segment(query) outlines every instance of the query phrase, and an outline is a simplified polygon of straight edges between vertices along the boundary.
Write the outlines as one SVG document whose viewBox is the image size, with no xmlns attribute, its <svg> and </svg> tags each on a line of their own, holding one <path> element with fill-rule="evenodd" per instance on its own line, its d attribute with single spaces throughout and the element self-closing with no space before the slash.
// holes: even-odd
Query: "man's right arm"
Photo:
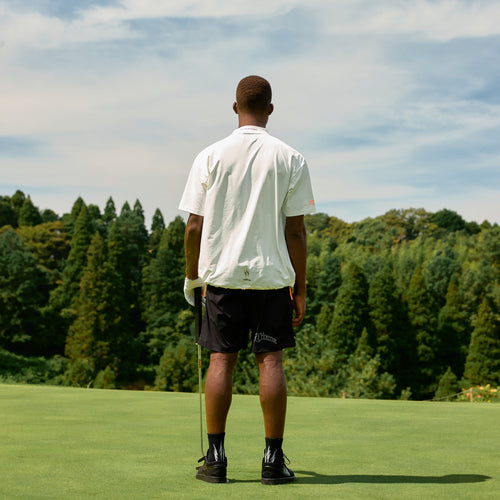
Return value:
<svg viewBox="0 0 500 500">
<path fill-rule="evenodd" d="M 306 270 L 307 248 L 307 238 L 304 221 L 304 215 L 292 217 L 286 217 L 285 235 L 289 256 L 296 275 L 293 296 L 295 315 L 292 322 L 293 326 L 299 326 L 303 320 L 306 308 Z"/>
<path fill-rule="evenodd" d="M 185 246 L 186 270 L 186 277 L 192 280 L 198 278 L 198 267 L 200 252 L 201 238 L 203 226 L 203 216 L 194 214 L 190 214 L 186 225 L 184 242 Z"/>
</svg>

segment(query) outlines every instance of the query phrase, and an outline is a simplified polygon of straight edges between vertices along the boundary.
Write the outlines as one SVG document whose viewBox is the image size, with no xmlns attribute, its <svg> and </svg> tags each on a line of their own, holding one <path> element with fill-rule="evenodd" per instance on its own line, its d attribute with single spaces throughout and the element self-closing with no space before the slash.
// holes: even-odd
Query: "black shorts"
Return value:
<svg viewBox="0 0 500 500">
<path fill-rule="evenodd" d="M 252 352 L 257 353 L 272 352 L 295 346 L 295 338 L 292 326 L 293 306 L 290 288 L 285 288 L 269 290 L 252 290 L 220 288 L 208 285 L 206 292 L 206 306 L 200 335 L 198 343 L 202 346 L 215 352 L 233 353 L 248 347 L 249 333 L 251 331 Z"/>
</svg>

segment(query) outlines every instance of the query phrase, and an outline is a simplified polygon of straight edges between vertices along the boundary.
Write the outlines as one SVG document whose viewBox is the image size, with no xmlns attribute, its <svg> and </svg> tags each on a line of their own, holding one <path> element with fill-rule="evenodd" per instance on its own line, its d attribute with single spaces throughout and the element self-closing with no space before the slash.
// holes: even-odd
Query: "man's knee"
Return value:
<svg viewBox="0 0 500 500">
<path fill-rule="evenodd" d="M 232 372 L 237 361 L 238 353 L 229 353 L 211 352 L 210 357 L 210 366 L 219 370 L 227 372 L 227 371 Z"/>
<path fill-rule="evenodd" d="M 283 360 L 282 351 L 274 351 L 276 352 L 260 353 L 256 354 L 256 360 L 261 371 L 263 370 L 267 371 L 282 370 L 283 368 Z"/>
</svg>

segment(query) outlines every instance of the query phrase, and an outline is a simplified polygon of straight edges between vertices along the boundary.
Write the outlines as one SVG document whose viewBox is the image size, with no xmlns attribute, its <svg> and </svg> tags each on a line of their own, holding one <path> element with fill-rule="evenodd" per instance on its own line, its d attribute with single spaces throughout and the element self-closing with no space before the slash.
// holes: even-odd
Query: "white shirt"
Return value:
<svg viewBox="0 0 500 500">
<path fill-rule="evenodd" d="M 195 159 L 179 206 L 181 210 L 204 217 L 199 265 L 199 273 L 205 282 L 218 287 L 244 289 L 275 289 L 294 285 L 295 275 L 287 249 L 284 230 L 286 218 L 314 212 L 315 208 L 308 168 L 305 159 L 295 150 L 269 134 L 265 128 L 253 126 L 245 126 L 237 129 L 229 136 L 203 150 Z"/>
</svg>

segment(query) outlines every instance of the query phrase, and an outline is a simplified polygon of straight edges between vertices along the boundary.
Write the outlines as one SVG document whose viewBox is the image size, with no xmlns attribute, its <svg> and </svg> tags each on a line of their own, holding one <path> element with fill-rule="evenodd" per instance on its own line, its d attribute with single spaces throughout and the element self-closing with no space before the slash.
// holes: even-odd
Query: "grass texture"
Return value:
<svg viewBox="0 0 500 500">
<path fill-rule="evenodd" d="M 229 484 L 208 484 L 195 479 L 195 467 L 200 456 L 199 401 L 197 394 L 95 390 L 42 386 L 0 385 L 0 499 L 204 499 L 266 499 L 270 498 L 317 499 L 500 499 L 500 405 L 488 404 L 327 399 L 319 398 L 289 398 L 285 449 L 298 480 L 290 485 L 266 486 L 260 484 L 260 467 L 264 445 L 262 420 L 258 398 L 254 396 L 234 396 L 226 436 Z"/>
</svg>

